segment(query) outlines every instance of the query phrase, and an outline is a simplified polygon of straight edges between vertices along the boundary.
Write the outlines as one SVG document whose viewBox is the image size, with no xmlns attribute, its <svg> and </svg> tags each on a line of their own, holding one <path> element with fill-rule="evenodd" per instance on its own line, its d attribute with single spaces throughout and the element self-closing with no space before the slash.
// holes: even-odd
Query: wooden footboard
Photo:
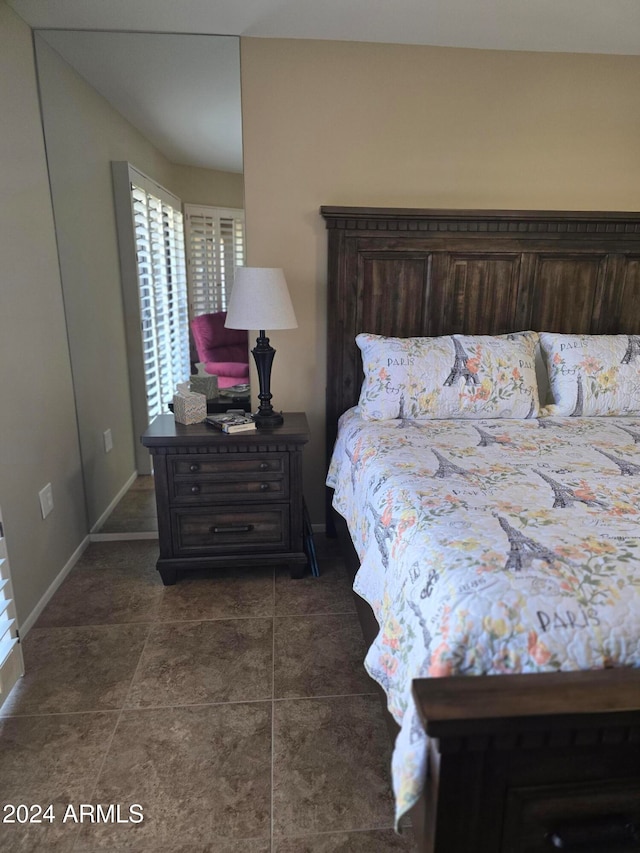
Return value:
<svg viewBox="0 0 640 853">
<path fill-rule="evenodd" d="M 413 691 L 425 729 L 430 738 L 430 770 L 426 785 L 425 833 L 421 849 L 428 851 L 465 851 L 469 853 L 536 853 L 556 849 L 581 851 L 640 850 L 640 670 L 620 669 L 584 672 L 422 679 L 413 682 Z"/>
<path fill-rule="evenodd" d="M 640 850 L 640 669 L 610 669 L 584 672 L 421 679 L 413 681 L 413 692 L 430 744 L 428 776 L 423 797 L 411 816 L 419 850 L 425 853 L 541 853 L 554 850 L 579 851 L 583 853 L 628 853 Z M 333 514 L 349 570 L 354 575 L 359 563 L 343 518 Z M 369 606 L 356 594 L 356 603 L 366 642 L 373 642 L 378 626 Z M 387 712 L 390 733 L 396 735 L 398 727 Z"/>
</svg>

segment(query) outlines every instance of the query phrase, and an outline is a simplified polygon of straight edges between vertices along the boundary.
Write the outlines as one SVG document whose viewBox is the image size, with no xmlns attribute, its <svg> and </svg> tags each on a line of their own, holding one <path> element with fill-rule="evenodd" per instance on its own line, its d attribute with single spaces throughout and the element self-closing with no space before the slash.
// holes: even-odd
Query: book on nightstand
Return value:
<svg viewBox="0 0 640 853">
<path fill-rule="evenodd" d="M 252 418 L 236 414 L 223 413 L 219 414 L 210 415 L 206 417 L 206 423 L 211 426 L 227 434 L 232 434 L 256 430 L 256 423 Z"/>
</svg>

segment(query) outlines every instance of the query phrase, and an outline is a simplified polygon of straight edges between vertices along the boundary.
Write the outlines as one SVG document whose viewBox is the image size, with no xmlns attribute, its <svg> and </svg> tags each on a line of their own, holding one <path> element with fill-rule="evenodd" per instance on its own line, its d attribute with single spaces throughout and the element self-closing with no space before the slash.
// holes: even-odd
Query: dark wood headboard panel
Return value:
<svg viewBox="0 0 640 853">
<path fill-rule="evenodd" d="M 362 377 L 360 354 L 354 340 L 359 331 L 396 336 L 467 334 L 497 334 L 528 329 L 569 333 L 640 333 L 640 213 L 445 210 L 321 207 L 328 231 L 328 326 L 327 427 L 328 449 L 332 449 L 339 414 L 357 403 Z"/>
</svg>

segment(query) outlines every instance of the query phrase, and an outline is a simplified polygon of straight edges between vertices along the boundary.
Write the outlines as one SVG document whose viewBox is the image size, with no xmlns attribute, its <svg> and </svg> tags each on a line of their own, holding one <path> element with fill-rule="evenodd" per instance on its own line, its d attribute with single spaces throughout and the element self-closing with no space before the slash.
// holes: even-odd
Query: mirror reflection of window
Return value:
<svg viewBox="0 0 640 853">
<path fill-rule="evenodd" d="M 202 314 L 225 311 L 233 284 L 236 268 L 245 265 L 244 211 L 240 209 L 218 208 L 200 205 L 184 204 L 190 320 Z"/>
<path fill-rule="evenodd" d="M 114 195 L 119 236 L 122 281 L 137 278 L 138 292 L 138 310 L 128 312 L 130 321 L 139 327 L 147 404 L 147 423 L 167 410 L 178 384 L 188 381 L 190 373 L 187 282 L 183 215 L 181 200 L 136 170 L 128 163 L 113 163 Z M 132 232 L 133 242 L 125 238 L 127 229 Z M 136 268 L 135 272 L 126 270 L 127 263 Z M 130 258 L 125 257 L 130 244 L 132 249 Z"/>
</svg>

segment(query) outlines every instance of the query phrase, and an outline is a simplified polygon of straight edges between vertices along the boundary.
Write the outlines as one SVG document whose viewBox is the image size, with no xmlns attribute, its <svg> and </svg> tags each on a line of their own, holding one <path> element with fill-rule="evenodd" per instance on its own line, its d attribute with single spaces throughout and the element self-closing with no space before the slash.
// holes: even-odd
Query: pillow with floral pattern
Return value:
<svg viewBox="0 0 640 853">
<path fill-rule="evenodd" d="M 366 420 L 406 419 L 489 418 L 533 418 L 539 415 L 540 409 L 535 369 L 535 350 L 539 336 L 534 331 L 502 336 L 456 336 L 397 338 L 362 333 L 355 338 L 362 355 L 364 378 L 359 400 L 360 412 Z"/>
<path fill-rule="evenodd" d="M 583 335 L 557 334 L 542 332 L 540 336 L 541 347 L 547 366 L 553 403 L 548 408 L 549 414 L 572 416 L 640 415 L 640 335 Z"/>
</svg>

